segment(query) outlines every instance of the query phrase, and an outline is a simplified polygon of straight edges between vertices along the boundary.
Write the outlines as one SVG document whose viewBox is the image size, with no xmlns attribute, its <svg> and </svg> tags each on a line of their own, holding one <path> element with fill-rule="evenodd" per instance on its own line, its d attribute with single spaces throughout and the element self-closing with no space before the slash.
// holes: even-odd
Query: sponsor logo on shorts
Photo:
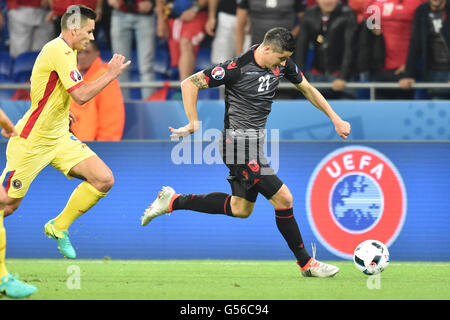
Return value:
<svg viewBox="0 0 450 320">
<path fill-rule="evenodd" d="M 215 80 L 220 80 L 224 78 L 225 73 L 225 69 L 224 69 L 221 67 L 216 67 L 212 70 L 211 74 L 212 76 Z"/>
<path fill-rule="evenodd" d="M 22 186 L 22 182 L 20 180 L 16 179 L 14 181 L 13 179 L 12 186 L 16 189 L 20 189 Z"/>
</svg>

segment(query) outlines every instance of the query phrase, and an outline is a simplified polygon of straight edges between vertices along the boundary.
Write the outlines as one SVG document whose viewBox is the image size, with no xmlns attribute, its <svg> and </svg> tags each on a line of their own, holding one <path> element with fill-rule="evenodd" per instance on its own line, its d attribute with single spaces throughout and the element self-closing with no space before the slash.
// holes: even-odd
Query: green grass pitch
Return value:
<svg viewBox="0 0 450 320">
<path fill-rule="evenodd" d="M 387 269 L 377 277 L 370 278 L 357 270 L 351 261 L 343 261 L 331 262 L 342 269 L 334 278 L 321 279 L 315 278 L 303 278 L 294 261 L 177 260 L 65 260 L 7 259 L 7 267 L 10 273 L 19 275 L 20 279 L 38 287 L 38 291 L 27 299 L 78 300 L 114 299 L 179 300 L 269 300 L 342 299 L 350 300 L 407 299 L 450 299 L 450 262 L 391 262 Z M 4 296 L 0 296 L 0 300 L 9 299 Z"/>
</svg>

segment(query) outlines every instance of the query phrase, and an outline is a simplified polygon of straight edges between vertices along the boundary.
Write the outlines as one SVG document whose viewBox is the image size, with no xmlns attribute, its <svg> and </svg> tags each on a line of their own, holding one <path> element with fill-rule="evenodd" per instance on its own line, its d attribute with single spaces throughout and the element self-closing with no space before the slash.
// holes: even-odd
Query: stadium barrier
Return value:
<svg viewBox="0 0 450 320">
<path fill-rule="evenodd" d="M 362 96 L 367 96 L 368 99 L 375 100 L 375 89 L 400 89 L 398 82 L 349 82 L 345 85 L 347 89 L 368 89 L 367 93 L 363 92 Z M 136 81 L 132 82 L 122 82 L 120 87 L 127 89 L 152 88 L 162 88 L 166 86 L 169 88 L 180 88 L 181 81 L 157 81 L 143 82 Z M 430 83 L 418 82 L 411 85 L 411 89 L 425 90 L 426 89 L 446 89 L 450 90 L 450 82 L 444 83 Z M 30 83 L 20 83 L 0 82 L 0 90 L 23 89 L 30 89 Z M 332 88 L 332 82 L 312 82 L 311 84 L 317 88 Z M 279 84 L 279 89 L 294 89 L 293 85 L 286 81 L 284 81 Z M 223 98 L 224 86 L 219 87 L 221 93 L 220 97 Z M 422 92 L 418 95 L 427 95 Z M 363 97 L 359 97 L 358 98 L 363 99 Z"/>
</svg>

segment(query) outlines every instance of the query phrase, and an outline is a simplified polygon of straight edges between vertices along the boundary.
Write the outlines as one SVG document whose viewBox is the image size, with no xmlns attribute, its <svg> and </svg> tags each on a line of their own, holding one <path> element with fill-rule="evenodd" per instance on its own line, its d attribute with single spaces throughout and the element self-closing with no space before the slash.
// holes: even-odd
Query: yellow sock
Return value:
<svg viewBox="0 0 450 320">
<path fill-rule="evenodd" d="M 4 209 L 0 210 L 0 278 L 8 274 L 5 263 L 6 245 L 6 231 L 4 227 L 3 221 L 3 217 L 4 211 L 2 210 Z"/>
<path fill-rule="evenodd" d="M 88 182 L 82 182 L 73 192 L 68 201 L 63 211 L 55 218 L 54 223 L 56 229 L 60 231 L 66 231 L 71 224 L 80 216 L 90 209 L 93 206 L 102 198 L 108 194 L 99 191 L 95 188 Z"/>
</svg>

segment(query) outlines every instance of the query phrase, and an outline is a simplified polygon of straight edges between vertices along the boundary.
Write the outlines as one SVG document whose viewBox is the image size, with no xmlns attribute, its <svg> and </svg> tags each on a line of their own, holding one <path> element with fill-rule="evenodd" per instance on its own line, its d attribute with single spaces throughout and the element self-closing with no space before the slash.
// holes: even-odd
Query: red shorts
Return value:
<svg viewBox="0 0 450 320">
<path fill-rule="evenodd" d="M 186 38 L 190 39 L 193 46 L 194 46 L 195 54 L 197 54 L 201 43 L 204 38 L 205 34 L 204 29 L 207 19 L 207 12 L 202 11 L 197 14 L 193 20 L 186 22 L 184 22 L 178 19 L 168 19 L 169 27 L 169 38 L 168 43 L 171 59 L 171 66 L 173 67 L 178 66 L 178 63 L 180 55 L 180 49 L 179 42 L 181 38 Z"/>
</svg>

